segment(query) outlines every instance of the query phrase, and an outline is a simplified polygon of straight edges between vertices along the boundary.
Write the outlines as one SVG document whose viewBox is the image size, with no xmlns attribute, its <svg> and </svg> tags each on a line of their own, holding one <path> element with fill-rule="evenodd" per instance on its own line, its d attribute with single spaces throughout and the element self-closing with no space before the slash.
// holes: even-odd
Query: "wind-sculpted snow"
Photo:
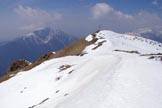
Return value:
<svg viewBox="0 0 162 108">
<path fill-rule="evenodd" d="M 55 58 L 44 62 L 32 69 L 25 72 L 20 72 L 15 76 L 8 80 L 0 83 L 0 108 L 161 108 L 162 104 L 162 61 L 158 59 L 149 59 L 150 56 L 161 56 L 162 50 L 161 44 L 147 39 L 129 35 L 115 33 L 111 31 L 104 30 L 93 34 L 89 35 L 86 41 L 90 41 L 91 37 L 95 37 L 98 39 L 95 43 L 88 46 L 82 52 L 86 54 L 82 56 L 68 56 L 59 58 Z"/>
</svg>

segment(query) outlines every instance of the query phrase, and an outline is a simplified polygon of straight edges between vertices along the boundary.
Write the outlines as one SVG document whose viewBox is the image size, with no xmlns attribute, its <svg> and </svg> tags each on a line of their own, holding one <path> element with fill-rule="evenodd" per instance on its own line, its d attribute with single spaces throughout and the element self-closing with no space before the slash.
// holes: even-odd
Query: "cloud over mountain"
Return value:
<svg viewBox="0 0 162 108">
<path fill-rule="evenodd" d="M 97 19 L 101 17 L 107 16 L 111 17 L 115 17 L 122 18 L 122 17 L 127 19 L 128 17 L 128 19 L 133 17 L 130 15 L 124 14 L 123 12 L 115 10 L 115 9 L 108 4 L 106 3 L 99 3 L 95 4 L 95 5 L 91 7 L 91 11 L 94 19 Z"/>
<path fill-rule="evenodd" d="M 40 27 L 44 26 L 49 23 L 57 21 L 62 19 L 62 14 L 57 12 L 50 13 L 46 11 L 45 10 L 32 8 L 33 7 L 19 5 L 18 7 L 14 9 L 14 13 L 15 11 L 16 13 L 19 17 L 21 17 L 22 20 L 26 22 L 26 25 L 21 29 L 25 29 L 29 30 Z"/>
<path fill-rule="evenodd" d="M 118 32 L 129 32 L 137 30 L 135 29 L 143 28 L 145 27 L 154 29 L 160 26 L 162 26 L 162 17 L 156 12 L 145 9 L 147 7 L 144 7 L 134 11 L 130 5 L 134 3 L 126 4 L 125 3 L 125 7 L 119 8 L 119 6 L 117 6 L 110 2 L 91 2 L 83 0 L 78 2 L 79 1 L 68 2 L 70 3 L 64 2 L 57 2 L 50 1 L 46 2 L 41 0 L 39 2 L 36 0 L 34 1 L 30 1 L 18 2 L 15 7 L 10 8 L 13 10 L 9 10 L 11 14 L 5 16 L 4 14 L 0 13 L 1 18 L 0 19 L 0 38 L 2 41 L 2 38 L 10 39 L 20 35 L 20 36 L 25 33 L 33 31 L 33 29 L 46 26 L 53 25 L 57 26 L 70 34 L 78 36 L 84 36 L 88 34 L 90 32 L 92 32 L 100 27 L 102 29 L 107 29 L 112 30 Z M 151 6 L 156 7 L 152 3 L 151 1 L 150 4 Z M 121 8 L 129 8 L 125 10 Z M 159 0 L 157 4 L 160 4 Z M 130 9 L 132 12 L 129 12 Z"/>
</svg>

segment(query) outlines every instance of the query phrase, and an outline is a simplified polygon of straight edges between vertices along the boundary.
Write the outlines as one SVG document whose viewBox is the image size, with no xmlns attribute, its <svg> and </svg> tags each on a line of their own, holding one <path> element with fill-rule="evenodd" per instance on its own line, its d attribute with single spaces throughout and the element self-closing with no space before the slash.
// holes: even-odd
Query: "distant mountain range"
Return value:
<svg viewBox="0 0 162 108">
<path fill-rule="evenodd" d="M 140 36 L 145 38 L 157 41 L 161 43 L 162 43 L 162 27 L 158 27 L 155 29 L 150 28 L 146 27 L 138 29 L 132 32 L 135 33 Z"/>
<path fill-rule="evenodd" d="M 33 61 L 41 55 L 50 51 L 55 51 L 59 50 L 63 48 L 74 41 L 77 40 L 76 37 L 71 36 L 64 32 L 58 29 L 56 29 L 49 27 L 45 27 L 47 28 L 42 28 L 34 31 L 18 38 L 14 39 L 14 40 L 3 43 L 0 43 L 0 76 L 2 76 L 7 71 L 8 67 L 11 63 L 12 62 L 19 59 L 25 59 L 31 61 Z"/>
</svg>

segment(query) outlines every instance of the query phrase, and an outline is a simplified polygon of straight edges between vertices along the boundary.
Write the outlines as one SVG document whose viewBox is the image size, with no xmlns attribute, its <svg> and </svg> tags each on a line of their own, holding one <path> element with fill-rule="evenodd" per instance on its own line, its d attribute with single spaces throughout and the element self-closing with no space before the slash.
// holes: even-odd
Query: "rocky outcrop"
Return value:
<svg viewBox="0 0 162 108">
<path fill-rule="evenodd" d="M 11 65 L 9 69 L 5 75 L 1 77 L 0 78 L 0 83 L 7 80 L 12 77 L 14 76 L 20 71 L 24 70 L 24 68 L 32 64 L 28 61 L 26 60 L 16 60 L 18 61 L 14 61 Z"/>
<path fill-rule="evenodd" d="M 30 65 L 30 62 L 26 60 L 18 60 L 14 62 L 13 62 L 10 67 L 9 70 L 10 72 L 17 71 L 21 70 Z"/>
</svg>

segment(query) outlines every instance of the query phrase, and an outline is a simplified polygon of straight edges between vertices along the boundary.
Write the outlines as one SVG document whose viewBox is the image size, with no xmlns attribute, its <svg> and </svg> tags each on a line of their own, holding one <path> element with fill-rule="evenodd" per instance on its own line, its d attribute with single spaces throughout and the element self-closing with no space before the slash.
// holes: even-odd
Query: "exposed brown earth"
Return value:
<svg viewBox="0 0 162 108">
<path fill-rule="evenodd" d="M 120 50 L 113 50 L 116 51 L 120 52 L 131 53 L 140 54 L 140 52 L 136 51 L 132 51 Z"/>
<path fill-rule="evenodd" d="M 153 55 L 148 58 L 149 59 L 153 59 L 162 61 L 162 56 Z"/>
<path fill-rule="evenodd" d="M 157 53 L 153 54 L 155 53 L 147 54 L 141 54 L 140 52 L 136 51 L 132 51 L 118 50 L 113 50 L 116 51 L 128 53 L 132 53 L 139 54 L 141 56 L 147 56 L 149 60 L 150 59 L 153 59 L 162 61 L 162 53 Z"/>
<path fill-rule="evenodd" d="M 141 56 L 154 56 L 159 55 L 160 56 L 161 55 L 162 57 L 162 53 L 157 53 L 155 54 L 141 54 Z"/>
<path fill-rule="evenodd" d="M 156 54 L 152 53 L 150 54 L 142 54 L 139 56 L 148 56 L 148 59 L 153 59 L 162 61 L 162 53 L 154 53 Z"/>
</svg>

